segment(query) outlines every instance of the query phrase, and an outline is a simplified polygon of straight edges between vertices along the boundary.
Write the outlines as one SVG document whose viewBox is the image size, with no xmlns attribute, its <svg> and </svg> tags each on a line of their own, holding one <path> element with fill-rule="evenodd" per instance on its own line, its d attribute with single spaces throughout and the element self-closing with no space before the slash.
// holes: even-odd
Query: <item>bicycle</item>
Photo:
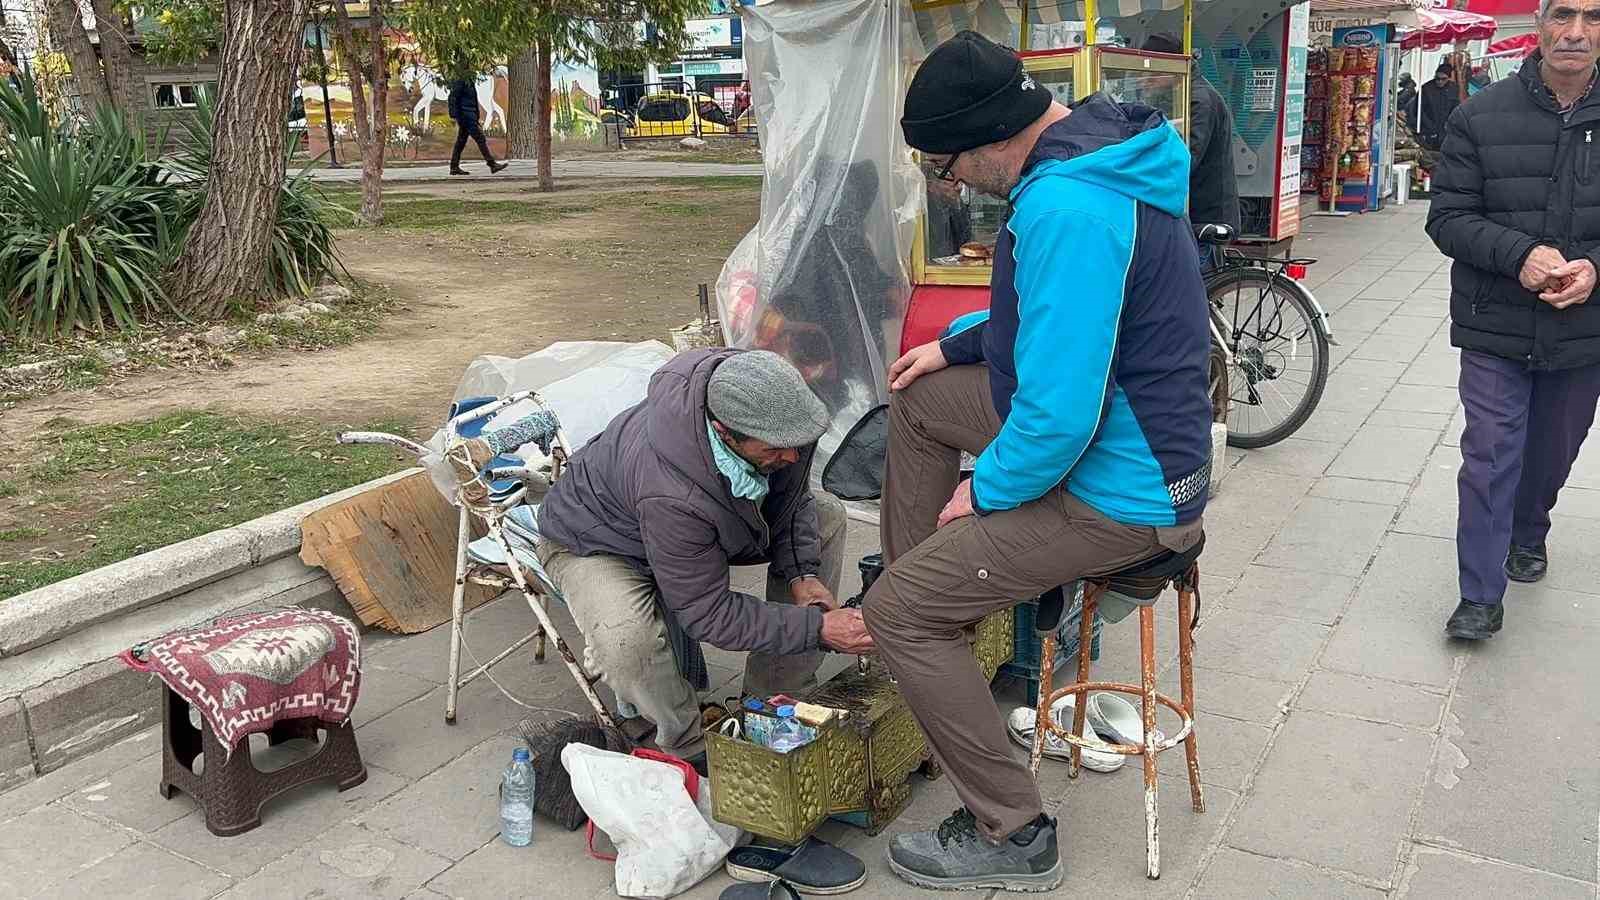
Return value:
<svg viewBox="0 0 1600 900">
<path fill-rule="evenodd" d="M 1325 389 L 1329 367 L 1329 347 L 1336 344 L 1326 314 L 1309 291 L 1297 280 L 1316 259 L 1254 257 L 1228 245 L 1235 236 L 1231 227 L 1207 224 L 1196 231 L 1199 243 L 1215 248 L 1219 265 L 1204 279 L 1212 314 L 1213 334 L 1226 366 L 1225 378 L 1212 369 L 1213 392 L 1221 385 L 1228 398 L 1225 418 L 1228 446 L 1244 449 L 1262 448 L 1280 442 L 1295 432 L 1310 418 Z"/>
</svg>

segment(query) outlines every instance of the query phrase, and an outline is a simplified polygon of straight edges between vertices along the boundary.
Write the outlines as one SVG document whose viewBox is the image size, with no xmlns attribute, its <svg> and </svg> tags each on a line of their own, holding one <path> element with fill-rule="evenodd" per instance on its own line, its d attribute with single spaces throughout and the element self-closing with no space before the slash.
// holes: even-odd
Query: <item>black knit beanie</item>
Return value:
<svg viewBox="0 0 1600 900">
<path fill-rule="evenodd" d="M 920 151 L 939 154 L 954 154 L 1005 140 L 1024 130 L 1046 112 L 1053 98 L 1049 91 L 1032 80 L 1014 51 L 1001 46 L 973 31 L 963 31 L 936 48 L 919 67 L 907 93 L 901 125 L 907 144 Z"/>
</svg>

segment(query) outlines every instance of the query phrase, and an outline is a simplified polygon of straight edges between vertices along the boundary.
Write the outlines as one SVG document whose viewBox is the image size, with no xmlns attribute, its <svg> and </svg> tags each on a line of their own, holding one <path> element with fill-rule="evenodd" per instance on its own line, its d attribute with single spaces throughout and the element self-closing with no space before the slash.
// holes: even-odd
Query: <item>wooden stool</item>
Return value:
<svg viewBox="0 0 1600 900">
<path fill-rule="evenodd" d="M 1030 762 L 1031 771 L 1037 776 L 1047 732 L 1071 745 L 1068 777 L 1077 778 L 1082 747 L 1143 757 L 1148 879 L 1160 878 L 1157 794 L 1157 754 L 1184 743 L 1192 802 L 1195 812 L 1204 812 L 1194 729 L 1194 706 L 1192 668 L 1192 631 L 1198 616 L 1198 558 L 1205 542 L 1203 534 L 1195 546 L 1181 553 L 1169 551 L 1153 559 L 1112 574 L 1086 580 L 1081 623 L 1077 681 L 1059 689 L 1052 689 L 1056 635 L 1048 631 L 1044 636 L 1036 726 Z M 1081 651 L 1091 644 L 1094 613 L 1101 595 L 1110 589 L 1141 603 L 1139 610 L 1141 684 L 1090 681 L 1090 654 Z M 1087 697 L 1093 691 L 1139 695 L 1141 701 L 1144 745 L 1088 743 L 1081 737 L 1086 719 Z M 1154 602 L 1169 585 L 1177 589 L 1179 601 L 1179 658 L 1182 704 L 1156 691 Z M 1182 722 L 1177 734 L 1164 740 L 1156 741 L 1156 711 L 1159 703 L 1175 711 Z M 1060 698 L 1077 696 L 1071 734 L 1056 724 L 1049 711 Z"/>
<path fill-rule="evenodd" d="M 353 725 L 349 720 L 337 725 L 309 718 L 286 720 L 275 725 L 268 733 L 269 746 L 297 739 L 316 739 L 318 728 L 326 730 L 326 739 L 314 755 L 265 774 L 252 765 L 249 737 L 240 740 L 230 756 L 204 719 L 197 730 L 190 721 L 188 702 L 170 689 L 163 689 L 163 770 L 159 791 L 164 798 L 171 799 L 174 789 L 187 793 L 204 808 L 208 830 L 222 838 L 247 832 L 260 824 L 260 810 L 267 801 L 291 789 L 317 780 L 336 779 L 339 792 L 361 785 L 368 778 L 356 742 Z M 205 768 L 197 775 L 193 762 L 203 755 Z"/>
</svg>

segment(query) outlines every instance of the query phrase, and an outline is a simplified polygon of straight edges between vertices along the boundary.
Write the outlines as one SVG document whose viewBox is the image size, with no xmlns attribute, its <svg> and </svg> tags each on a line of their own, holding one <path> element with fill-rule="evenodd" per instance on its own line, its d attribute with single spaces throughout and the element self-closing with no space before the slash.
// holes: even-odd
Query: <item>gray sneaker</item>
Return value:
<svg viewBox="0 0 1600 900">
<path fill-rule="evenodd" d="M 1058 887 L 1062 880 L 1055 820 L 1043 815 L 998 844 L 992 844 L 980 835 L 974 815 L 965 808 L 959 809 L 932 831 L 904 833 L 894 836 L 887 851 L 891 869 L 904 880 L 918 887 L 936 890 L 974 890 L 997 889 L 1022 892 L 1046 892 Z"/>
</svg>

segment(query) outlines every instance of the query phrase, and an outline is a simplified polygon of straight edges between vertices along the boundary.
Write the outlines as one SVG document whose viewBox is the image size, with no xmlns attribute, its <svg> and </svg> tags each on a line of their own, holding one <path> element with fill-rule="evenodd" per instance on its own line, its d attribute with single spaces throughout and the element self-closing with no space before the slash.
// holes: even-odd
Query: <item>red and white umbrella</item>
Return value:
<svg viewBox="0 0 1600 900">
<path fill-rule="evenodd" d="M 1418 9 L 1414 13 L 1419 27 L 1404 34 L 1400 45 L 1405 49 L 1431 49 L 1468 40 L 1487 40 L 1493 38 L 1497 25 L 1493 17 L 1461 10 L 1435 7 Z"/>
<path fill-rule="evenodd" d="M 1534 33 L 1526 33 L 1506 38 L 1492 43 L 1488 46 L 1486 55 L 1491 57 L 1516 56 L 1520 58 L 1531 55 L 1538 47 L 1538 36 Z"/>
</svg>

